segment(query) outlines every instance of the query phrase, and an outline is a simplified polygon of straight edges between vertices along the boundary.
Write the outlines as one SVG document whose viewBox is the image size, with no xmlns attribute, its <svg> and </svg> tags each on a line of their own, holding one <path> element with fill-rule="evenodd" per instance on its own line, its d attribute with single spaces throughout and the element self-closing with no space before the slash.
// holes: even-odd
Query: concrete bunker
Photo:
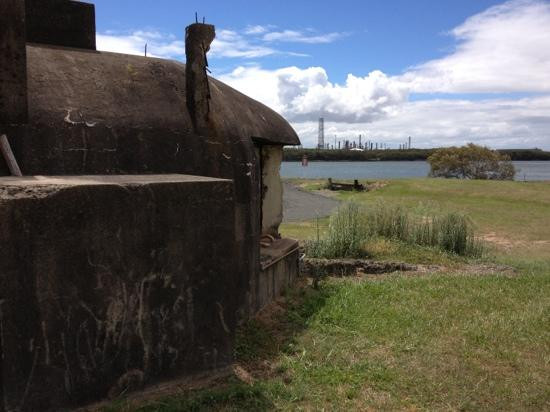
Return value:
<svg viewBox="0 0 550 412">
<path fill-rule="evenodd" d="M 237 323 L 253 315 L 292 282 L 298 272 L 298 243 L 278 236 L 282 202 L 278 173 L 283 145 L 300 144 L 295 132 L 280 115 L 206 74 L 206 51 L 215 34 L 213 25 L 193 24 L 186 29 L 187 63 L 96 51 L 94 5 L 68 0 L 5 0 L 0 5 L 0 133 L 7 136 L 24 178 L 9 177 L 9 169 L 0 158 L 0 199 L 0 410 L 52 410 L 80 405 L 122 391 L 130 377 L 143 384 L 181 374 L 222 367 L 232 361 L 234 331 Z"/>
</svg>

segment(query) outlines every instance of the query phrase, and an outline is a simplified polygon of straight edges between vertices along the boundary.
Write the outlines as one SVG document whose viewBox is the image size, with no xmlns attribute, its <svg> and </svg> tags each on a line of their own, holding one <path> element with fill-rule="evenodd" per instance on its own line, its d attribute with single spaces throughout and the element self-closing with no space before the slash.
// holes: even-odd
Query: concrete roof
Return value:
<svg viewBox="0 0 550 412">
<path fill-rule="evenodd" d="M 86 124 L 89 128 L 97 125 L 125 127 L 136 129 L 147 128 L 151 129 L 189 131 L 193 128 L 186 106 L 185 65 L 175 61 L 80 49 L 30 44 L 27 47 L 29 114 L 30 123 L 51 125 Z M 284 118 L 269 108 L 219 81 L 211 78 L 210 85 L 212 98 L 210 103 L 212 119 L 218 136 L 229 135 L 255 139 L 268 144 L 300 145 L 297 134 Z"/>
</svg>

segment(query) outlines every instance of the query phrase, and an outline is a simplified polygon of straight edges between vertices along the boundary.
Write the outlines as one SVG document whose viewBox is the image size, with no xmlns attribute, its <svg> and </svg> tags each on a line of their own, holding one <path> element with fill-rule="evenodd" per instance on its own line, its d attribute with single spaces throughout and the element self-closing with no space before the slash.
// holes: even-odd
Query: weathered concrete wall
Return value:
<svg viewBox="0 0 550 412">
<path fill-rule="evenodd" d="M 31 46 L 27 46 L 29 61 L 29 81 L 30 121 L 27 126 L 7 128 L 9 139 L 23 173 L 28 175 L 137 174 L 159 173 L 182 173 L 231 179 L 235 179 L 235 240 L 238 245 L 239 278 L 236 287 L 242 302 L 241 314 L 243 318 L 254 310 L 255 277 L 259 271 L 260 200 L 259 187 L 259 162 L 255 155 L 252 141 L 241 132 L 262 132 L 262 123 L 249 122 L 253 109 L 246 109 L 248 97 L 212 81 L 212 106 L 220 136 L 199 136 L 193 132 L 185 101 L 185 65 L 176 62 L 107 53 L 100 53 Z M 10 174 L 4 164 L 0 161 L 0 174 Z M 230 105 L 233 94 L 238 96 Z"/>
<path fill-rule="evenodd" d="M 98 399 L 155 379 L 223 366 L 232 361 L 234 332 L 240 287 L 235 242 L 233 183 L 226 180 L 176 175 L 157 176 L 94 176 L 55 178 L 0 178 L 0 410 L 47 411 Z"/>
<path fill-rule="evenodd" d="M 26 32 L 27 42 L 47 44 L 59 46 L 79 48 L 94 50 L 96 49 L 95 14 L 95 9 L 94 5 L 77 1 L 65 0 L 25 0 L 27 17 Z"/>
<path fill-rule="evenodd" d="M 262 234 L 269 234 L 273 236 L 278 236 L 278 230 L 283 218 L 283 187 L 280 176 L 280 168 L 283 156 L 283 147 L 274 145 L 265 145 L 261 147 L 262 179 Z"/>
<path fill-rule="evenodd" d="M 62 175 L 102 174 L 181 173 L 235 179 L 235 238 L 238 245 L 239 280 L 236 289 L 242 294 L 240 314 L 244 318 L 257 309 L 255 294 L 259 270 L 260 202 L 260 165 L 251 137 L 263 137 L 266 141 L 287 144 L 299 144 L 296 133 L 282 117 L 268 108 L 214 79 L 209 78 L 211 120 L 215 136 L 201 136 L 195 133 L 186 104 L 186 80 L 185 65 L 172 61 L 117 54 L 27 45 L 29 105 L 29 125 L 7 129 L 8 136 L 23 174 Z M 0 174 L 9 175 L 7 168 L 0 161 Z"/>
<path fill-rule="evenodd" d="M 1 0 L 0 5 L 0 125 L 24 123 L 27 121 L 27 79 L 25 33 L 25 0 Z"/>
</svg>

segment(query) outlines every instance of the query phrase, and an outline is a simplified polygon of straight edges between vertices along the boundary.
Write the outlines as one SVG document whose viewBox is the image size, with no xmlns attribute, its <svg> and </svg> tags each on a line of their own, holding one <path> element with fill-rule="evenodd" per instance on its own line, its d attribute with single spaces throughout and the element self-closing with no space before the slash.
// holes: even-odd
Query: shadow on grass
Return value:
<svg viewBox="0 0 550 412">
<path fill-rule="evenodd" d="M 235 356 L 236 361 L 246 366 L 254 372 L 260 372 L 282 353 L 290 354 L 294 353 L 296 340 L 300 333 L 309 326 L 310 322 L 325 305 L 327 299 L 333 291 L 330 287 L 314 288 L 305 284 L 305 278 L 301 285 L 288 291 L 282 298 L 277 300 L 260 312 L 257 316 L 240 327 L 237 333 Z"/>
</svg>

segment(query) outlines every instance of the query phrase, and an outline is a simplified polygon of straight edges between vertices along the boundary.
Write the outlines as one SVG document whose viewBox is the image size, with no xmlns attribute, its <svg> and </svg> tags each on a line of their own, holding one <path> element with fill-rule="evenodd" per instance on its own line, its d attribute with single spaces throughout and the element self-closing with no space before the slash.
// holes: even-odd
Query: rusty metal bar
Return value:
<svg viewBox="0 0 550 412">
<path fill-rule="evenodd" d="M 15 176 L 21 177 L 22 174 L 12 150 L 9 142 L 6 135 L 2 134 L 0 137 L 0 150 L 5 160 L 12 175 Z"/>
</svg>

